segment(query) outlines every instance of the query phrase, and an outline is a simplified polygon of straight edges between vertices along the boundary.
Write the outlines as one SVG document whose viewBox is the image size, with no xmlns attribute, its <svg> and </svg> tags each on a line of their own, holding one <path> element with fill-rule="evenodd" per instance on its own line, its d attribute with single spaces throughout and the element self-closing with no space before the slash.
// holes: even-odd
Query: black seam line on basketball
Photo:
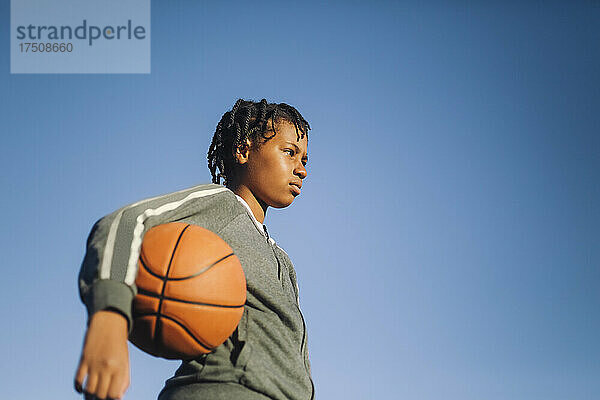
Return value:
<svg viewBox="0 0 600 400">
<path fill-rule="evenodd" d="M 153 276 L 158 278 L 164 281 L 177 281 L 189 279 L 197 276 L 205 272 L 225 259 L 234 255 L 233 252 L 229 254 L 216 261 L 212 264 L 204 268 L 198 272 L 186 277 L 174 278 L 164 277 L 153 272 L 149 268 L 145 263 L 141 256 L 139 259 L 143 267 L 147 272 Z"/>
<path fill-rule="evenodd" d="M 162 334 L 161 329 L 161 322 L 162 306 L 164 294 L 168 277 L 173 260 L 178 246 L 184 233 L 192 225 L 188 224 L 181 232 L 173 249 L 171 256 L 163 282 L 163 286 L 161 292 L 159 300 L 158 311 L 158 315 L 155 322 L 155 333 L 154 337 L 155 341 L 155 347 L 158 348 Z"/>
<path fill-rule="evenodd" d="M 212 348 L 203 343 L 197 338 L 196 337 L 194 333 L 190 331 L 187 327 L 175 319 L 167 315 L 166 315 L 159 313 L 143 313 L 141 314 L 136 314 L 135 317 L 156 316 L 158 320 L 158 318 L 164 318 L 172 321 L 178 325 L 188 333 L 190 337 L 191 337 L 200 345 L 207 350 L 210 351 L 214 350 L 216 347 Z"/>
<path fill-rule="evenodd" d="M 218 264 L 222 261 L 234 255 L 233 251 L 232 253 L 229 254 L 216 261 L 212 264 L 204 268 L 198 272 L 193 274 L 189 276 L 178 278 L 168 278 L 169 281 L 177 281 L 189 279 L 196 277 L 207 271 Z"/>
<path fill-rule="evenodd" d="M 214 307 L 227 308 L 240 308 L 244 306 L 244 304 L 238 305 L 225 305 L 215 304 L 200 302 L 191 301 L 179 299 L 166 296 L 162 296 L 162 299 L 171 301 L 176 302 L 197 305 L 210 306 Z M 142 289 L 138 289 L 138 294 L 144 295 L 150 297 L 156 298 L 160 298 L 160 296 L 148 291 Z"/>
</svg>

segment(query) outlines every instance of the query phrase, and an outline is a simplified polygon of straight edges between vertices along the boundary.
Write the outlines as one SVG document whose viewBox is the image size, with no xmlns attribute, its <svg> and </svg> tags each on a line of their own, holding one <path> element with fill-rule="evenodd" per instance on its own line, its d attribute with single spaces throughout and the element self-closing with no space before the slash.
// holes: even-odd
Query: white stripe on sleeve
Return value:
<svg viewBox="0 0 600 400">
<path fill-rule="evenodd" d="M 124 283 L 130 286 L 134 283 L 137 271 L 137 263 L 141 246 L 145 220 L 150 217 L 159 215 L 166 212 L 174 210 L 191 200 L 215 194 L 229 189 L 226 188 L 215 188 L 217 189 L 204 190 L 191 193 L 183 199 L 175 202 L 167 203 L 155 209 L 147 209 L 136 218 L 136 225 L 134 229 L 131 245 L 130 256 L 126 272 Z"/>
<path fill-rule="evenodd" d="M 117 231 L 123 214 L 127 210 L 137 206 L 143 203 L 153 201 L 166 195 L 162 195 L 151 198 L 142 200 L 132 204 L 121 210 L 117 215 L 111 224 L 107 238 L 107 242 L 104 249 L 102 260 L 99 271 L 99 279 L 110 279 L 111 268 L 112 264 Z M 165 206 L 176 204 L 173 208 L 166 209 L 162 212 L 177 208 L 182 204 L 192 199 L 214 194 L 228 189 L 223 187 L 214 189 L 197 191 L 192 193 L 180 201 L 168 203 L 163 206 L 156 209 L 158 210 Z M 126 273 L 125 284 L 132 285 L 135 279 L 135 275 L 137 271 L 137 257 L 139 257 L 139 249 L 140 245 L 137 245 L 136 250 L 138 254 L 134 263 L 134 270 L 131 272 L 131 262 L 128 263 Z M 134 235 L 131 248 L 133 253 L 137 226 L 139 223 L 140 216 L 149 211 L 149 209 L 136 218 L 136 227 L 134 230 Z M 178 194 L 190 190 L 189 188 L 168 194 L 171 195 Z M 130 259 L 134 256 L 131 252 Z M 142 225 L 146 218 L 142 219 Z M 128 279 L 131 275 L 134 279 Z M 143 225 L 142 230 L 143 233 Z"/>
</svg>

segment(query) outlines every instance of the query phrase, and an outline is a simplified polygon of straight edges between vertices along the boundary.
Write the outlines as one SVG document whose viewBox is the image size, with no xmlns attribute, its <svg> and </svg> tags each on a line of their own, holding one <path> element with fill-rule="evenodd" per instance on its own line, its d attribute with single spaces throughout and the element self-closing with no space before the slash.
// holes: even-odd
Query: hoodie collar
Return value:
<svg viewBox="0 0 600 400">
<path fill-rule="evenodd" d="M 233 193 L 240 203 L 245 207 L 246 207 L 246 212 L 247 210 L 250 217 L 250 218 L 260 233 L 262 233 L 264 237 L 266 237 L 271 244 L 275 246 L 275 240 L 266 233 L 266 227 L 257 220 L 249 206 L 246 202 L 243 197 Z"/>
<path fill-rule="evenodd" d="M 267 238 L 270 243 L 274 245 L 276 243 L 275 242 L 273 238 L 269 237 L 263 224 L 260 223 L 255 217 L 251 209 L 245 200 L 240 196 L 234 193 L 239 202 L 245 207 L 251 219 L 259 231 L 260 232 Z"/>
<path fill-rule="evenodd" d="M 259 230 L 264 235 L 266 234 L 262 225 L 255 217 L 251 209 L 245 200 L 240 196 L 234 193 L 239 202 L 245 207 L 249 214 L 253 222 Z"/>
</svg>

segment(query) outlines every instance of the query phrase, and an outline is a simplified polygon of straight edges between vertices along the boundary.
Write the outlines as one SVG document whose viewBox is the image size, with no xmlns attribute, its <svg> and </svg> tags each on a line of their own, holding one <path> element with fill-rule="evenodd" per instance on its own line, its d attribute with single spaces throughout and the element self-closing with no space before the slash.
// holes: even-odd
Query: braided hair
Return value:
<svg viewBox="0 0 600 400">
<path fill-rule="evenodd" d="M 294 107 L 284 103 L 268 103 L 265 98 L 259 102 L 249 101 L 242 99 L 238 99 L 232 109 L 224 114 L 218 124 L 208 151 L 208 166 L 212 176 L 212 183 L 220 184 L 220 179 L 224 178 L 224 185 L 232 177 L 235 160 L 233 155 L 235 150 L 249 138 L 252 144 L 261 145 L 259 136 L 263 138 L 265 142 L 276 135 L 275 125 L 284 119 L 294 125 L 298 139 L 304 138 L 311 126 Z M 272 136 L 267 136 L 267 132 L 273 132 Z"/>
</svg>

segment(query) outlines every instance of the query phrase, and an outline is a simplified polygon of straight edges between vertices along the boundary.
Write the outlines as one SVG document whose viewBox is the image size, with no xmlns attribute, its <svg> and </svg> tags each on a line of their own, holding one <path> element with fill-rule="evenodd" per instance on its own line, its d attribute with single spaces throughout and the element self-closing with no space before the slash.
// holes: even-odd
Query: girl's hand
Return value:
<svg viewBox="0 0 600 400">
<path fill-rule="evenodd" d="M 127 321 L 125 317 L 117 312 L 111 311 L 98 311 L 93 315 L 86 333 L 82 352 L 75 376 L 75 391 L 86 394 L 86 398 L 95 396 L 99 399 L 121 399 L 130 383 L 128 347 L 127 348 L 128 330 Z"/>
</svg>

